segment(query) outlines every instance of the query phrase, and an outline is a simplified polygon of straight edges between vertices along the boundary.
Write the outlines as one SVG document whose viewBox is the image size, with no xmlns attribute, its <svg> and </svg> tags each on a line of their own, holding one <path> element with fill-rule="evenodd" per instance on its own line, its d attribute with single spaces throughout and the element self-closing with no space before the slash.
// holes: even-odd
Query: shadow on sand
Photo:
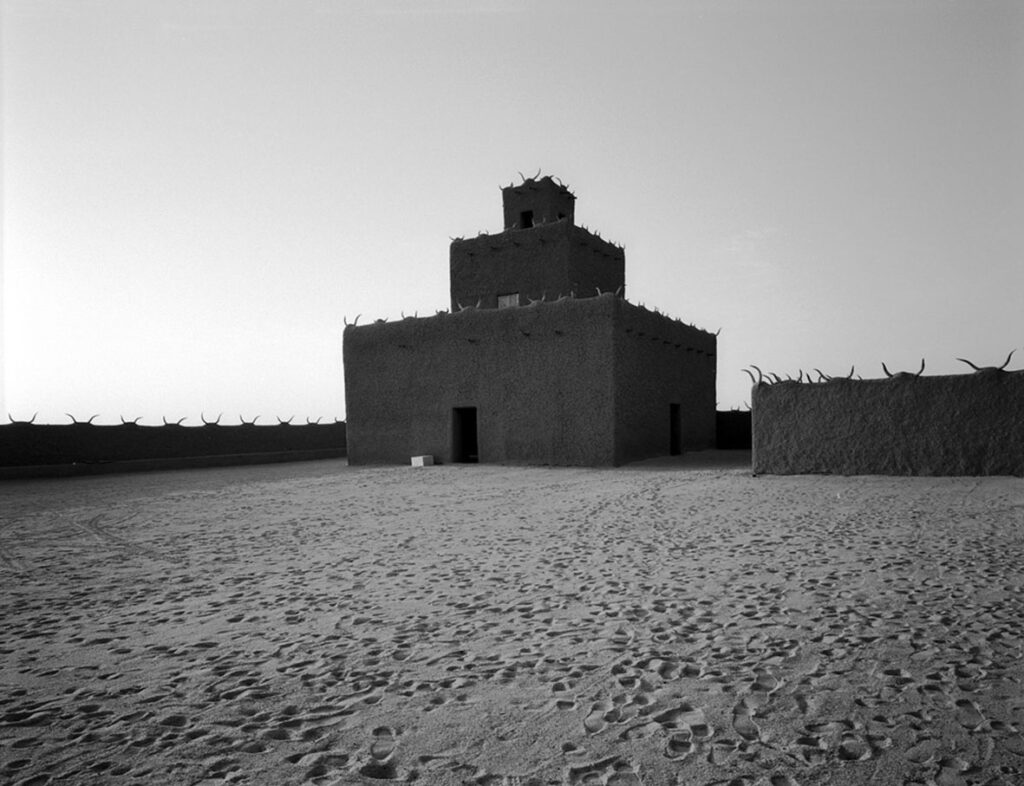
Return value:
<svg viewBox="0 0 1024 786">
<path fill-rule="evenodd" d="M 655 469 L 660 470 L 669 469 L 692 470 L 752 470 L 751 450 L 725 450 L 712 449 L 708 450 L 688 452 L 678 456 L 659 457 L 622 465 L 623 469 L 634 470 Z"/>
</svg>

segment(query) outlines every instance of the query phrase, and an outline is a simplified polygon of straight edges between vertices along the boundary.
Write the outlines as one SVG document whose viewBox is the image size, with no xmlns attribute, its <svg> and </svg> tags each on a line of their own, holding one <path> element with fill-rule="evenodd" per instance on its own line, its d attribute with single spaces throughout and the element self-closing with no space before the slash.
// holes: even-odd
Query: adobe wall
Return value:
<svg viewBox="0 0 1024 786">
<path fill-rule="evenodd" d="M 572 226 L 569 232 L 569 271 L 570 291 L 575 291 L 578 297 L 587 297 L 596 295 L 596 287 L 603 292 L 618 292 L 621 297 L 625 298 L 625 257 L 623 249 L 578 227 Z"/>
<path fill-rule="evenodd" d="M 521 211 L 532 210 L 534 223 L 545 223 L 565 218 L 572 224 L 574 220 L 575 197 L 566 187 L 556 184 L 549 175 L 539 179 L 530 178 L 518 186 L 512 185 L 502 188 L 503 216 L 503 227 L 507 229 L 515 227 L 524 228 L 520 224 Z"/>
<path fill-rule="evenodd" d="M 543 293 L 551 300 L 570 291 L 566 261 L 569 253 L 569 223 L 562 221 L 526 230 L 514 230 L 451 242 L 450 250 L 450 278 L 451 312 L 465 307 L 497 308 L 497 295 L 519 291 L 523 305 L 530 299 L 541 299 Z"/>
<path fill-rule="evenodd" d="M 656 456 L 666 455 L 670 453 L 669 404 L 680 403 L 683 451 L 715 448 L 716 406 L 716 337 L 712 334 L 621 300 L 613 300 L 616 306 L 614 349 L 615 359 L 616 462 L 621 463 Z"/>
<path fill-rule="evenodd" d="M 303 458 L 345 456 L 345 423 L 292 425 L 212 425 L 194 426 L 172 425 L 151 426 L 139 425 L 91 425 L 87 424 L 43 425 L 16 423 L 0 426 L 0 476 L 18 474 L 2 470 L 17 467 L 55 467 L 61 465 L 100 465 L 114 463 L 192 459 L 204 457 L 245 456 L 279 454 L 278 460 L 288 460 L 289 453 Z"/>
<path fill-rule="evenodd" d="M 802 474 L 811 473 L 902 475 L 1024 475 L 1024 372 L 986 371 L 962 375 L 919 377 L 901 375 L 885 380 L 837 380 L 813 384 L 790 382 L 757 385 L 752 392 L 753 428 L 753 470 L 755 474 Z"/>
<path fill-rule="evenodd" d="M 596 295 L 595 287 L 612 292 L 624 285 L 624 252 L 616 246 L 564 220 L 523 230 L 511 230 L 500 233 L 452 241 L 450 248 L 450 283 L 451 311 L 458 311 L 460 306 L 488 308 L 497 308 L 497 294 L 519 292 L 522 304 L 545 297 L 550 301 L 574 291 L 579 298 Z"/>
<path fill-rule="evenodd" d="M 443 462 L 452 461 L 452 408 L 477 406 L 479 450 L 481 462 L 520 462 L 577 465 L 605 465 L 613 463 L 611 326 L 613 299 L 566 300 L 500 310 L 467 310 L 424 318 L 346 328 L 343 345 L 348 434 L 348 452 L 350 464 L 407 463 L 412 455 L 428 454 Z"/>
</svg>

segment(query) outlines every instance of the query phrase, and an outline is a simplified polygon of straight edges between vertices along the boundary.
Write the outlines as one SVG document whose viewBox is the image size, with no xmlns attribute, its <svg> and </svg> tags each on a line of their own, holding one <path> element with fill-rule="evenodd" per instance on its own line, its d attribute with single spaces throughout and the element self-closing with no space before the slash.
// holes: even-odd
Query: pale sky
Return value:
<svg viewBox="0 0 1024 786">
<path fill-rule="evenodd" d="M 448 308 L 448 238 L 502 230 L 500 186 L 538 172 L 557 176 L 577 194 L 576 221 L 625 246 L 627 297 L 719 335 L 718 408 L 742 407 L 750 398 L 746 365 L 796 376 L 798 369 L 875 377 L 927 363 L 927 374 L 969 371 L 956 357 L 996 366 L 1016 347 L 1015 369 L 1024 367 L 1024 4 L 1017 0 L 824 2 L 787 0 L 634 2 L 470 0 L 2 0 L 2 416 L 58 423 L 99 413 L 96 423 L 213 418 L 343 419 L 342 320 L 390 318 Z"/>
</svg>

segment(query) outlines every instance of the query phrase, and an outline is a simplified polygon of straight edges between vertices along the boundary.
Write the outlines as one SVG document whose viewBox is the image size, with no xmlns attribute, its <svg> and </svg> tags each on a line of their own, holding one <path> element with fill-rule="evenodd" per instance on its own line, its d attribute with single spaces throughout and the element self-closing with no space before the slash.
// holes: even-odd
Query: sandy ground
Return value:
<svg viewBox="0 0 1024 786">
<path fill-rule="evenodd" d="M 712 454 L 611 470 L 505 467 L 349 468 L 339 461 L 0 484 L 0 781 L 7 783 L 278 783 L 571 784 L 1024 784 L 1024 480 L 1011 478 L 751 477 L 742 460 Z"/>
</svg>

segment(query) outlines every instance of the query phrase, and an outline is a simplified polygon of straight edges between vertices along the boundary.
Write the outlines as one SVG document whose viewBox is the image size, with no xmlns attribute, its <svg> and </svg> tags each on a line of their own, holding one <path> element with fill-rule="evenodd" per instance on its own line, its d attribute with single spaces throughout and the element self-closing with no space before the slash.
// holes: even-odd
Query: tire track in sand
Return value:
<svg viewBox="0 0 1024 786">
<path fill-rule="evenodd" d="M 18 574 L 23 574 L 27 572 L 24 566 L 18 558 L 11 552 L 9 547 L 5 545 L 4 531 L 7 527 L 5 523 L 0 523 L 0 566 L 8 570 Z"/>
<path fill-rule="evenodd" d="M 137 554 L 163 560 L 167 559 L 163 553 L 150 547 L 141 545 L 110 532 L 105 528 L 109 526 L 120 526 L 133 518 L 138 514 L 134 512 L 115 521 L 110 522 L 102 527 L 99 522 L 105 517 L 106 513 L 101 513 L 86 521 L 73 521 L 74 526 L 95 538 L 98 542 L 108 545 L 115 546 L 129 553 Z"/>
</svg>

